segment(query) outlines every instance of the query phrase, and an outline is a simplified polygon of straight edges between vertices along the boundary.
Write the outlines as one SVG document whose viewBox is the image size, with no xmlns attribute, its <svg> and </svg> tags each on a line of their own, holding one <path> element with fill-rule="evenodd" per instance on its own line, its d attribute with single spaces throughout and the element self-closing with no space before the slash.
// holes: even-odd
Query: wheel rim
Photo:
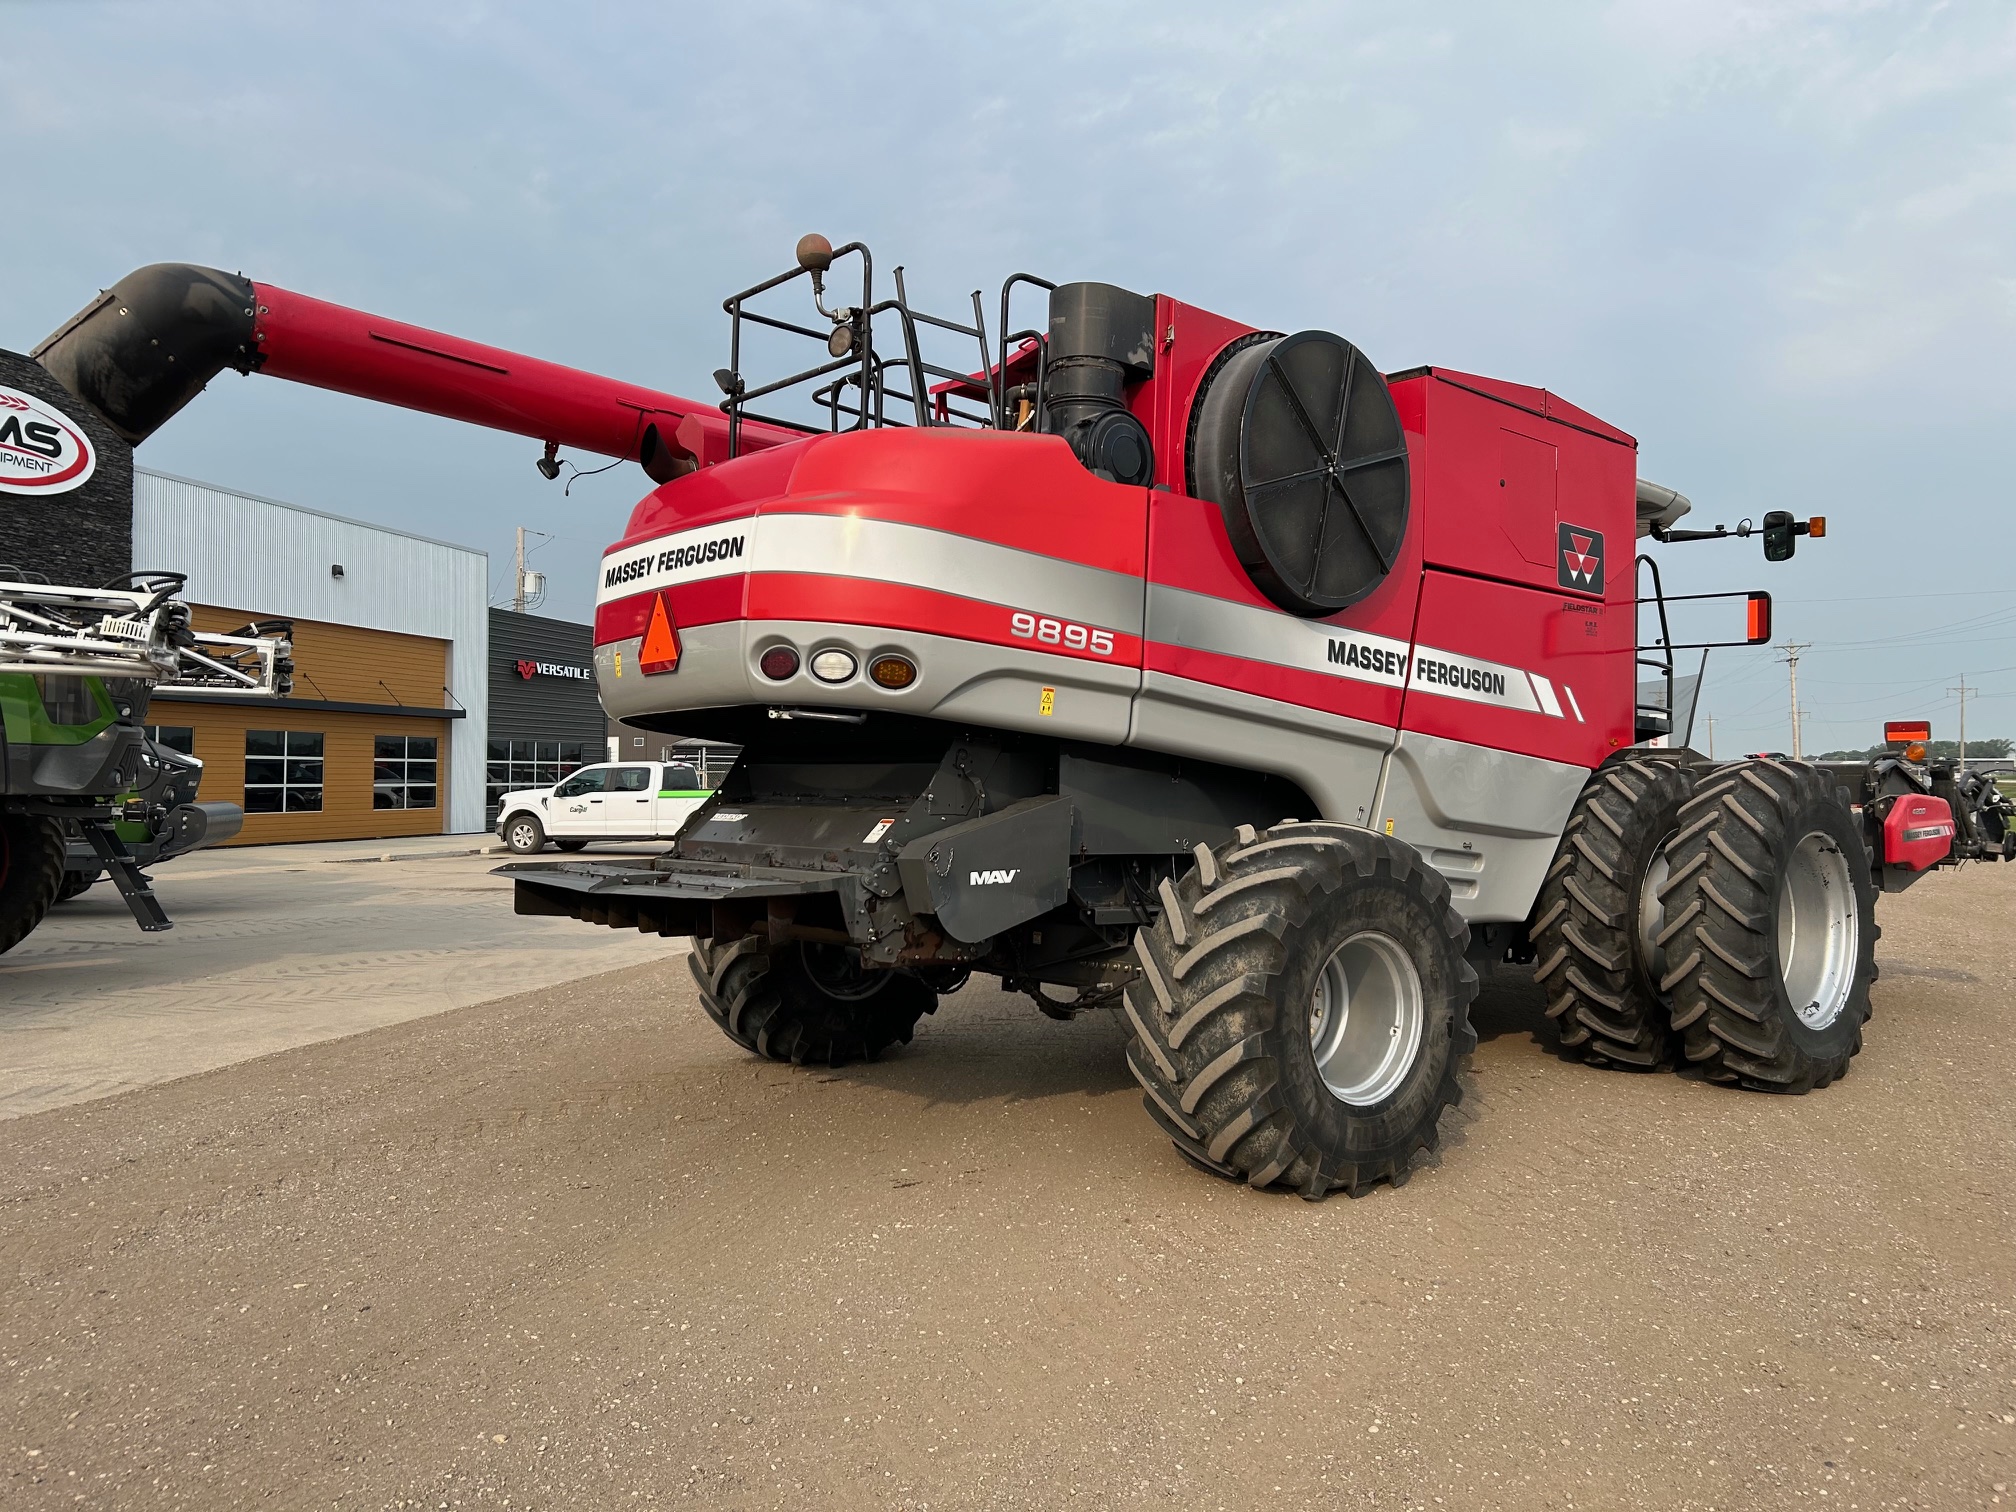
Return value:
<svg viewBox="0 0 2016 1512">
<path fill-rule="evenodd" d="M 1850 865 L 1838 844 L 1824 832 L 1808 832 L 1793 850 L 1778 889 L 1776 944 L 1778 964 L 1784 988 L 1799 1020 L 1810 1029 L 1825 1029 L 1840 1016 L 1852 991 L 1858 950 L 1859 914 Z"/>
<path fill-rule="evenodd" d="M 531 849 L 534 843 L 534 831 L 529 824 L 522 822 L 512 827 L 512 842 L 518 849 Z"/>
<path fill-rule="evenodd" d="M 1398 942 L 1381 933 L 1366 931 L 1347 938 L 1325 963 L 1313 991 L 1310 1010 L 1310 1038 L 1318 1072 L 1333 1097 L 1350 1106 L 1371 1106 L 1391 1096 L 1411 1071 L 1421 1046 L 1425 1016 L 1423 990 L 1416 965 Z"/>
<path fill-rule="evenodd" d="M 1670 868 L 1666 856 L 1666 846 L 1674 836 L 1670 833 L 1661 840 L 1645 871 L 1638 900 L 1637 924 L 1641 955 L 1655 981 L 1665 976 L 1666 958 L 1658 937 L 1665 925 L 1662 893 L 1670 877 Z"/>
<path fill-rule="evenodd" d="M 844 947 L 800 941 L 801 959 L 808 977 L 821 993 L 837 1001 L 855 1003 L 866 1001 L 881 992 L 888 983 L 888 972 L 869 972 L 862 967 L 858 953 Z"/>
</svg>

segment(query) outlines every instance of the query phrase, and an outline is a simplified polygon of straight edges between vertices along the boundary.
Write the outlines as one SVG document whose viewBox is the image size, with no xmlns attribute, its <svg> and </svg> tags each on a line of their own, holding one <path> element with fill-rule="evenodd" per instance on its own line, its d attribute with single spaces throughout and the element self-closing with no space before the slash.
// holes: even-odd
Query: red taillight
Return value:
<svg viewBox="0 0 2016 1512">
<path fill-rule="evenodd" d="M 786 646 L 778 646 L 766 651 L 759 660 L 759 669 L 765 677 L 775 681 L 783 681 L 793 676 L 799 668 L 799 656 L 795 650 Z"/>
<path fill-rule="evenodd" d="M 646 676 L 676 672 L 680 663 L 681 647 L 667 594 L 661 590 L 654 598 L 639 654 L 639 668 Z"/>
</svg>

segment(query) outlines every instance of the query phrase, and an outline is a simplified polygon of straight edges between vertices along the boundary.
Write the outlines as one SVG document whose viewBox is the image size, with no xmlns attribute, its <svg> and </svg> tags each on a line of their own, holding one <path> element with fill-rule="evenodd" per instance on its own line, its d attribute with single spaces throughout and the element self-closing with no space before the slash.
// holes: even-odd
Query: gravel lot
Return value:
<svg viewBox="0 0 2016 1512">
<path fill-rule="evenodd" d="M 1550 1055 L 1536 993 L 1509 973 L 1486 985 L 1470 1099 L 1446 1124 L 1442 1157 L 1403 1189 L 1315 1205 L 1227 1186 L 1186 1167 L 1141 1114 L 1110 1015 L 1054 1025 L 1021 1000 L 970 987 L 890 1061 L 831 1073 L 752 1062 L 704 1021 L 679 960 L 659 960 L 0 1124 L 0 1504 L 9 1507 L 867 1507 L 1964 1508 L 1993 1505 L 2016 1480 L 2016 1245 L 2009 1006 L 2016 868 L 1969 868 L 1882 903 L 1884 974 L 1864 1056 L 1845 1083 L 1796 1101 L 1572 1066 Z"/>
</svg>

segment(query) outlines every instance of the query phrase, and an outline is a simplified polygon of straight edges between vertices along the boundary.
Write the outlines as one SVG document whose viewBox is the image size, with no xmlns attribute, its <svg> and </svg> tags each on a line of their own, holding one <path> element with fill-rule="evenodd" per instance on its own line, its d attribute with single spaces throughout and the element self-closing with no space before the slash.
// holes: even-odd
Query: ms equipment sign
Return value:
<svg viewBox="0 0 2016 1512">
<path fill-rule="evenodd" d="M 16 388 L 0 385 L 0 493 L 35 495 L 64 493 L 88 483 L 97 468 L 97 453 L 85 431 L 52 403 Z"/>
</svg>

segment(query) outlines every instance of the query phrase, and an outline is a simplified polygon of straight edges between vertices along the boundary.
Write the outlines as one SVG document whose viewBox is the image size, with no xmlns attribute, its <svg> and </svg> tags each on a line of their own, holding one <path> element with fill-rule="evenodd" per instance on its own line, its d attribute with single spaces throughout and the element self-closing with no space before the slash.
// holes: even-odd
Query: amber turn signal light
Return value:
<svg viewBox="0 0 2016 1512">
<path fill-rule="evenodd" d="M 1913 742 L 1905 747 L 1903 757 L 1906 761 L 1914 763 L 1922 763 L 1926 756 L 1926 745 L 1920 742 Z"/>
<path fill-rule="evenodd" d="M 1808 523 L 1808 531 L 1809 537 L 1817 539 L 1826 536 L 1826 517 L 1812 517 Z"/>
<path fill-rule="evenodd" d="M 917 675 L 917 670 L 912 663 L 903 657 L 891 655 L 878 658 L 871 665 L 870 676 L 877 685 L 892 689 L 899 689 L 912 685 Z"/>
</svg>

